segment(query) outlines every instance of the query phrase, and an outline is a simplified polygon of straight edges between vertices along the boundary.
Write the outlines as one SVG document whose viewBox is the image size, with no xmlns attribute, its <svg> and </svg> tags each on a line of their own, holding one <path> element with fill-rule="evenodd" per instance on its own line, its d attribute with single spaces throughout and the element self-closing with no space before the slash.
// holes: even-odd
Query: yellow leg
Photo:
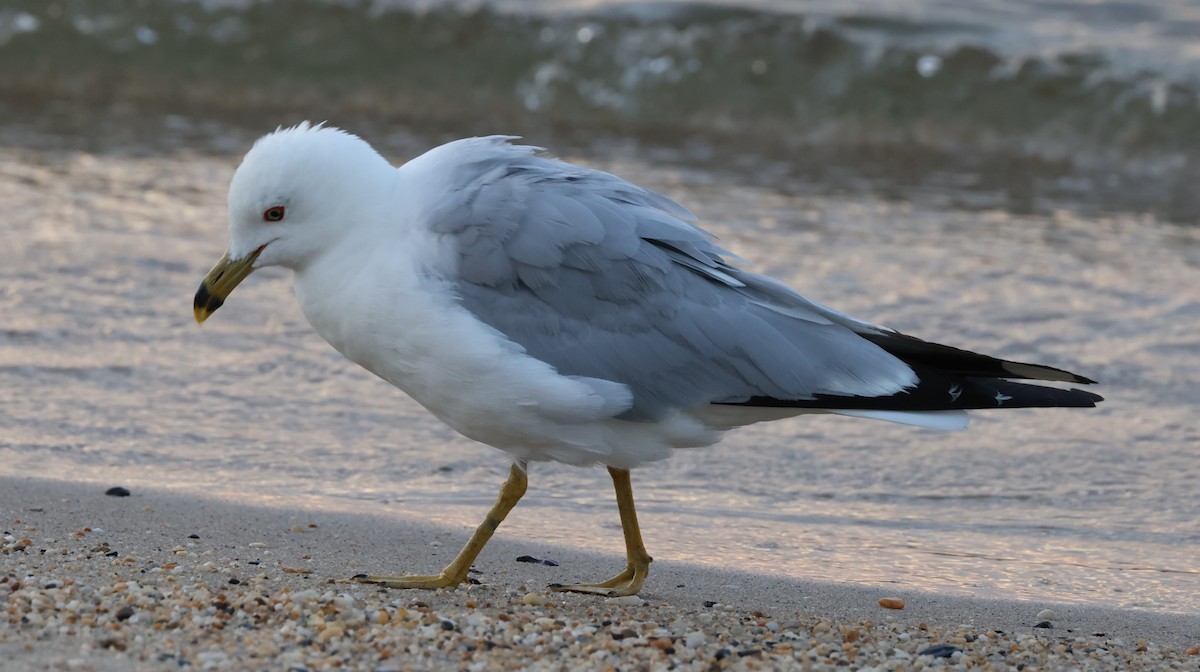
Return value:
<svg viewBox="0 0 1200 672">
<path fill-rule="evenodd" d="M 623 530 L 627 556 L 627 566 L 623 572 L 605 582 L 594 584 L 551 585 L 552 590 L 614 596 L 622 596 L 635 595 L 640 591 L 648 574 L 649 565 L 652 561 L 644 546 L 637 519 L 630 479 L 630 471 L 609 467 L 608 470 L 613 480 L 619 513 Z"/>
<path fill-rule="evenodd" d="M 392 588 L 405 588 L 432 589 L 455 586 L 467 580 L 468 570 L 497 528 L 526 492 L 527 478 L 524 462 L 512 465 L 508 478 L 502 487 L 497 500 L 485 519 L 477 528 L 467 543 L 451 563 L 437 576 L 377 576 L 359 575 L 352 578 L 360 583 L 377 584 Z"/>
</svg>

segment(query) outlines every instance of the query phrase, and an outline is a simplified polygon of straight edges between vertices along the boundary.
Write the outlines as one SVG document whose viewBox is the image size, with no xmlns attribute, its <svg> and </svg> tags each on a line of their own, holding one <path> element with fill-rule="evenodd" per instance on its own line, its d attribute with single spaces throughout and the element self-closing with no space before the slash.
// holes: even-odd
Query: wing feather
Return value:
<svg viewBox="0 0 1200 672">
<path fill-rule="evenodd" d="M 562 374 L 617 382 L 630 388 L 635 403 L 625 417 L 652 420 L 670 410 L 757 398 L 814 399 L 820 396 L 864 396 L 894 394 L 917 381 L 908 365 L 853 332 L 851 318 L 835 319 L 780 284 L 729 265 L 709 235 L 690 223 L 694 216 L 673 201 L 606 173 L 534 156 L 533 149 L 508 144 L 504 138 L 468 139 L 470 161 L 455 162 L 453 181 L 462 191 L 438 206 L 431 229 L 449 239 L 459 261 L 452 282 L 465 309 Z"/>
</svg>

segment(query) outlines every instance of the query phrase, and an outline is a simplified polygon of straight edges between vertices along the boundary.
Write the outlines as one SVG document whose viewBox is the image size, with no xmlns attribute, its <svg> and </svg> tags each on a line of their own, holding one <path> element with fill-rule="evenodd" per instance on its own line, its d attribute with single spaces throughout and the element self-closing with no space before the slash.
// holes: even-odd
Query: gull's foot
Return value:
<svg viewBox="0 0 1200 672">
<path fill-rule="evenodd" d="M 435 576 L 388 576 L 359 574 L 350 579 L 355 582 L 365 584 L 380 585 L 388 588 L 407 589 L 427 589 L 450 588 L 465 582 L 471 582 L 473 579 L 453 577 L 443 573 Z"/>
<path fill-rule="evenodd" d="M 635 596 L 641 589 L 648 573 L 649 561 L 645 562 L 628 565 L 625 570 L 613 578 L 601 583 L 593 584 L 551 584 L 548 589 L 558 592 L 572 592 L 599 595 L 608 597 Z"/>
</svg>

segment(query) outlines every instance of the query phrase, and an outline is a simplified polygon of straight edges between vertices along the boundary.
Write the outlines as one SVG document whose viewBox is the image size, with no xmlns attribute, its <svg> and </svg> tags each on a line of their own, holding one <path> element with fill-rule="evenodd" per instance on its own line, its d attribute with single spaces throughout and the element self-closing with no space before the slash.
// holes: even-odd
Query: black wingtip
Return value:
<svg viewBox="0 0 1200 672">
<path fill-rule="evenodd" d="M 1093 408 L 1105 398 L 1090 391 L 1073 388 L 1067 389 L 998 379 L 962 377 L 935 370 L 918 370 L 921 380 L 917 386 L 889 396 L 873 397 L 818 395 L 811 399 L 788 400 L 765 397 L 754 397 L 731 405 L 827 409 L 840 409 L 908 411 L 972 410 L 1027 408 Z"/>
<path fill-rule="evenodd" d="M 1007 360 L 937 343 L 926 341 L 897 332 L 889 332 L 878 334 L 859 334 L 911 366 L 926 367 L 961 376 L 979 378 L 1019 379 L 1082 384 L 1097 384 L 1094 380 L 1066 370 L 1045 365 Z"/>
</svg>

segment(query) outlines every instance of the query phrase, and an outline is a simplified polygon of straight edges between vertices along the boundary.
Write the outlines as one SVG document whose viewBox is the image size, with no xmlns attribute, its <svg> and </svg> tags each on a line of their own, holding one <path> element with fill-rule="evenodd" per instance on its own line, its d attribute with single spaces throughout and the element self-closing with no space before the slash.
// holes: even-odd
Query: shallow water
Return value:
<svg viewBox="0 0 1200 672">
<path fill-rule="evenodd" d="M 740 0 L 695 2 L 499 0 L 487 1 L 389 0 L 355 3 L 332 0 L 180 0 L 163 4 L 132 0 L 12 0 L 0 8 L 0 118 L 47 120 L 46 108 L 58 109 L 58 121 L 96 138 L 95 111 L 136 109 L 192 117 L 218 113 L 263 129 L 308 118 L 329 119 L 383 136 L 398 126 L 437 128 L 455 135 L 512 132 L 543 138 L 551 131 L 582 146 L 633 137 L 687 150 L 689 164 L 742 150 L 768 157 L 820 191 L 901 193 L 956 190 L 964 203 L 1046 215 L 1067 202 L 1072 209 L 1146 211 L 1178 221 L 1200 221 L 1200 48 L 1200 5 L 1193 1 L 904 0 L 884 3 L 822 0 Z"/>
<path fill-rule="evenodd" d="M 803 418 L 735 432 L 715 448 L 678 452 L 672 459 L 637 471 L 634 480 L 646 539 L 655 557 L 830 581 L 904 586 L 946 593 L 1084 603 L 1200 614 L 1200 465 L 1195 410 L 1200 404 L 1200 232 L 1141 214 L 1020 216 L 1000 210 L 966 211 L 945 204 L 804 194 L 806 183 L 786 180 L 775 190 L 716 171 L 651 161 L 619 148 L 575 157 L 662 191 L 691 207 L 729 248 L 819 301 L 926 338 L 1074 370 L 1100 380 L 1107 401 L 1095 411 L 1035 410 L 977 415 L 966 433 L 942 433 L 845 418 Z M 0 472 L 140 487 L 174 488 L 248 501 L 312 503 L 422 518 L 470 529 L 490 504 L 507 468 L 503 454 L 454 435 L 403 395 L 345 361 L 311 332 L 290 295 L 285 272 L 257 272 L 201 330 L 191 320 L 191 298 L 198 281 L 225 248 L 224 190 L 237 156 L 157 149 L 85 153 L 26 136 L 0 150 L 0 316 Z M 527 498 L 500 531 L 511 537 L 620 553 L 620 534 L 606 473 L 535 464 Z M 397 162 L 425 140 L 407 136 L 382 143 Z"/>
</svg>

